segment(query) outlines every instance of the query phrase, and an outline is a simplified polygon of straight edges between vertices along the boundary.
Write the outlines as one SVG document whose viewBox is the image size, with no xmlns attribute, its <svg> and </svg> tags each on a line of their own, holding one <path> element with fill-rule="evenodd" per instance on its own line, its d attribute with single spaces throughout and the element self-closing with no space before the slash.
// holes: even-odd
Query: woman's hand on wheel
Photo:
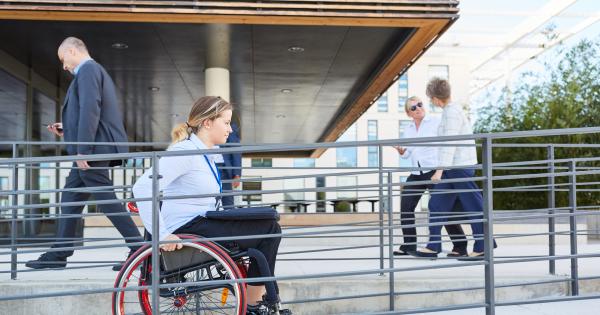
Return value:
<svg viewBox="0 0 600 315">
<path fill-rule="evenodd" d="M 175 243 L 177 241 L 181 241 L 181 239 L 177 236 L 173 234 L 169 234 L 163 241 L 168 241 L 173 243 L 161 244 L 160 247 L 163 251 L 172 251 L 180 249 L 183 247 L 183 244 L 180 242 Z"/>
</svg>

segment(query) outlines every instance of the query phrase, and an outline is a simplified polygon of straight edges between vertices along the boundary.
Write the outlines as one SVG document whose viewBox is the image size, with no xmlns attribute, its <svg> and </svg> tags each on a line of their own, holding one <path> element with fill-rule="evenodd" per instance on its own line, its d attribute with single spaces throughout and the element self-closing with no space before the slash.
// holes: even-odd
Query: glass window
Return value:
<svg viewBox="0 0 600 315">
<path fill-rule="evenodd" d="M 404 132 L 406 128 L 410 125 L 412 121 L 410 120 L 399 120 L 399 133 L 398 137 L 401 138 L 405 137 L 404 136 Z"/>
<path fill-rule="evenodd" d="M 400 112 L 404 112 L 405 104 L 406 101 L 408 97 L 408 77 L 406 73 L 405 72 L 398 80 L 398 111 Z"/>
<path fill-rule="evenodd" d="M 5 191 L 7 191 L 9 188 L 9 178 L 7 177 L 0 177 L 0 190 Z M 9 204 L 9 196 L 0 196 L 0 206 L 8 206 Z M 1 217 L 2 217 L 1 213 L 0 216 Z"/>
<path fill-rule="evenodd" d="M 398 137 L 403 139 L 404 135 L 404 132 L 408 125 L 411 124 L 411 120 L 400 120 L 399 123 L 399 133 Z M 399 162 L 399 166 L 402 167 L 410 167 L 411 163 L 409 159 L 402 159 L 398 153 Z"/>
<path fill-rule="evenodd" d="M 378 167 L 379 162 L 378 147 L 376 146 L 371 146 L 369 147 L 368 148 L 368 167 Z M 378 139 L 378 122 L 375 120 L 368 120 L 368 139 L 369 141 Z"/>
<path fill-rule="evenodd" d="M 388 112 L 388 100 L 387 93 L 383 93 L 377 101 L 377 104 L 378 112 Z"/>
<path fill-rule="evenodd" d="M 326 212 L 326 201 L 325 203 L 326 197 L 326 192 L 316 192 L 317 201 L 318 200 L 316 204 L 316 211 L 319 212 Z M 326 178 L 324 177 L 317 177 L 316 180 L 316 186 L 317 188 L 321 188 L 326 187 Z"/>
<path fill-rule="evenodd" d="M 262 182 L 260 181 L 253 181 L 249 182 L 246 181 L 242 182 L 242 190 L 247 191 L 261 191 L 262 189 Z M 258 203 L 262 202 L 262 194 L 252 194 L 250 195 L 244 195 L 242 196 L 242 200 L 248 204 L 254 203 Z"/>
<path fill-rule="evenodd" d="M 272 167 L 272 159 L 270 158 L 252 158 L 251 161 L 251 166 L 254 167 Z"/>
<path fill-rule="evenodd" d="M 336 163 L 337 167 L 357 167 L 357 147 L 347 147 L 345 148 L 336 148 Z M 356 126 L 354 123 L 351 127 L 346 130 L 338 140 L 338 142 L 352 141 L 356 141 Z"/>
<path fill-rule="evenodd" d="M 315 159 L 313 158 L 296 158 L 298 159 L 294 159 L 294 167 L 315 168 Z"/>
<path fill-rule="evenodd" d="M 357 177 L 355 176 L 338 176 L 336 179 L 336 185 L 337 187 L 346 186 L 350 186 L 355 188 L 352 188 L 337 192 L 337 197 L 340 199 L 353 199 L 357 198 L 357 193 L 356 189 L 357 181 Z"/>
<path fill-rule="evenodd" d="M 2 113 L 4 119 L 2 129 L 0 133 L 0 137 L 4 140 L 8 139 L 15 140 L 24 140 L 26 121 L 26 110 L 27 88 L 26 84 L 3 70 L 0 70 L 0 110 Z M 10 144 L 0 144 L 0 151 L 5 152 L 11 152 L 12 148 Z"/>
</svg>

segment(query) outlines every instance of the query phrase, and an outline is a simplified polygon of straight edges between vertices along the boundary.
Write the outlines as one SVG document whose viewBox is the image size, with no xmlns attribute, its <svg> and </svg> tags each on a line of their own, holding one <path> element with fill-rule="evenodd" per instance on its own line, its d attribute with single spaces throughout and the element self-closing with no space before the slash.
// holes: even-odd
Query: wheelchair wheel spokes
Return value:
<svg viewBox="0 0 600 315">
<path fill-rule="evenodd" d="M 188 293 L 188 303 L 190 307 L 200 314 L 237 314 L 236 310 L 238 299 L 235 294 L 236 290 L 236 284 L 231 283 L 211 285 L 209 281 L 218 280 L 230 280 L 231 278 L 228 273 L 222 271 L 220 264 L 213 264 L 199 270 L 186 274 L 185 278 L 187 283 L 197 283 L 197 285 L 192 285 L 187 287 Z"/>
<path fill-rule="evenodd" d="M 196 269 L 189 270 L 184 273 L 170 273 L 167 278 L 161 278 L 160 285 L 171 284 L 170 288 L 160 288 L 159 308 L 161 314 L 245 314 L 245 286 L 240 283 L 213 283 L 216 281 L 238 279 L 240 274 L 236 266 L 229 257 L 225 257 L 209 245 L 193 243 L 186 243 L 185 246 L 189 246 L 212 256 L 214 260 L 204 264 Z M 135 291 L 122 291 L 113 293 L 113 314 L 117 315 L 132 314 L 152 314 L 152 303 L 153 289 L 140 289 Z M 115 288 L 124 288 L 138 285 L 142 286 L 151 284 L 151 269 L 145 261 L 150 261 L 151 249 L 149 248 L 130 260 L 120 273 L 115 284 Z M 146 273 L 141 271 L 148 268 Z"/>
</svg>

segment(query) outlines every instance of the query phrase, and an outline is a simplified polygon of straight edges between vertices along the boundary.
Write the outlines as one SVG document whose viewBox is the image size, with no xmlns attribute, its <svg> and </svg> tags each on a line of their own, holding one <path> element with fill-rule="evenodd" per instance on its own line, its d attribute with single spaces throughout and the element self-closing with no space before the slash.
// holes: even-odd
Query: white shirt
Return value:
<svg viewBox="0 0 600 315">
<path fill-rule="evenodd" d="M 473 132 L 469 122 L 464 112 L 460 106 L 454 103 L 450 103 L 444 107 L 440 124 L 438 128 L 438 136 L 464 135 L 471 135 Z M 450 143 L 471 144 L 474 146 L 460 146 L 456 147 L 450 146 L 439 147 L 439 166 L 446 167 L 464 165 L 477 165 L 477 155 L 474 140 L 464 140 L 462 141 L 443 142 L 448 144 Z"/>
<path fill-rule="evenodd" d="M 215 163 L 224 163 L 224 159 L 222 154 L 211 154 L 209 157 L 210 160 L 211 158 L 214 162 Z M 215 145 L 213 148 L 216 149 L 220 148 L 220 147 Z"/>
<path fill-rule="evenodd" d="M 213 161 L 209 158 L 210 164 L 205 160 L 204 155 L 195 155 L 163 157 L 159 160 L 159 174 L 163 177 L 159 178 L 159 188 L 164 197 L 190 195 L 218 194 L 220 190 L 219 184 L 210 168 L 219 173 Z M 164 200 L 159 215 L 159 240 L 163 240 L 170 234 L 197 216 L 204 216 L 207 211 L 215 210 L 216 200 L 213 196 L 203 198 L 192 198 Z M 150 168 L 137 180 L 132 190 L 135 198 L 152 198 L 152 168 Z M 170 146 L 167 151 L 207 149 L 206 145 L 196 136 L 192 134 L 189 140 L 181 141 Z M 152 231 L 152 201 L 137 201 L 140 216 L 146 229 L 150 234 Z"/>
<path fill-rule="evenodd" d="M 417 167 L 434 168 L 438 166 L 438 147 L 428 147 L 424 146 L 408 147 L 407 145 L 405 153 L 400 157 L 411 160 L 411 166 L 417 168 Z M 434 137 L 438 136 L 438 128 L 440 121 L 438 118 L 426 115 L 421 122 L 418 131 L 414 122 L 414 121 L 409 124 L 404 131 L 403 138 Z M 411 171 L 412 174 L 420 174 L 420 171 Z M 432 169 L 424 169 L 423 173 L 429 172 Z"/>
</svg>

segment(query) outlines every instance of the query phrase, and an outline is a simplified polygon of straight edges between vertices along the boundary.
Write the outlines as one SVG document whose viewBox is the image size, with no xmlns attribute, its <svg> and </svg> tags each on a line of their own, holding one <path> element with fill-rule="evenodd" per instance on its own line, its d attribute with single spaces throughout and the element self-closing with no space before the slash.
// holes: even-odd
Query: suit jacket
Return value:
<svg viewBox="0 0 600 315">
<path fill-rule="evenodd" d="M 241 167 L 241 153 L 236 153 L 234 154 L 223 154 L 224 166 L 231 167 L 236 167 L 236 169 L 222 169 L 221 173 L 223 174 L 224 179 L 233 179 L 234 176 L 241 176 L 241 169 L 238 167 Z M 232 133 L 230 133 L 226 143 L 240 143 L 239 130 L 236 124 L 232 124 Z M 232 146 L 226 146 L 229 147 L 234 147 Z"/>
<path fill-rule="evenodd" d="M 62 110 L 62 119 L 65 141 L 72 142 L 127 142 L 128 138 L 124 128 L 122 115 L 118 104 L 115 86 L 110 76 L 102 66 L 93 60 L 89 60 L 83 64 L 69 86 Z M 129 150 L 126 146 L 67 145 L 66 149 L 69 155 L 84 154 L 82 155 L 97 154 L 124 153 Z"/>
</svg>

